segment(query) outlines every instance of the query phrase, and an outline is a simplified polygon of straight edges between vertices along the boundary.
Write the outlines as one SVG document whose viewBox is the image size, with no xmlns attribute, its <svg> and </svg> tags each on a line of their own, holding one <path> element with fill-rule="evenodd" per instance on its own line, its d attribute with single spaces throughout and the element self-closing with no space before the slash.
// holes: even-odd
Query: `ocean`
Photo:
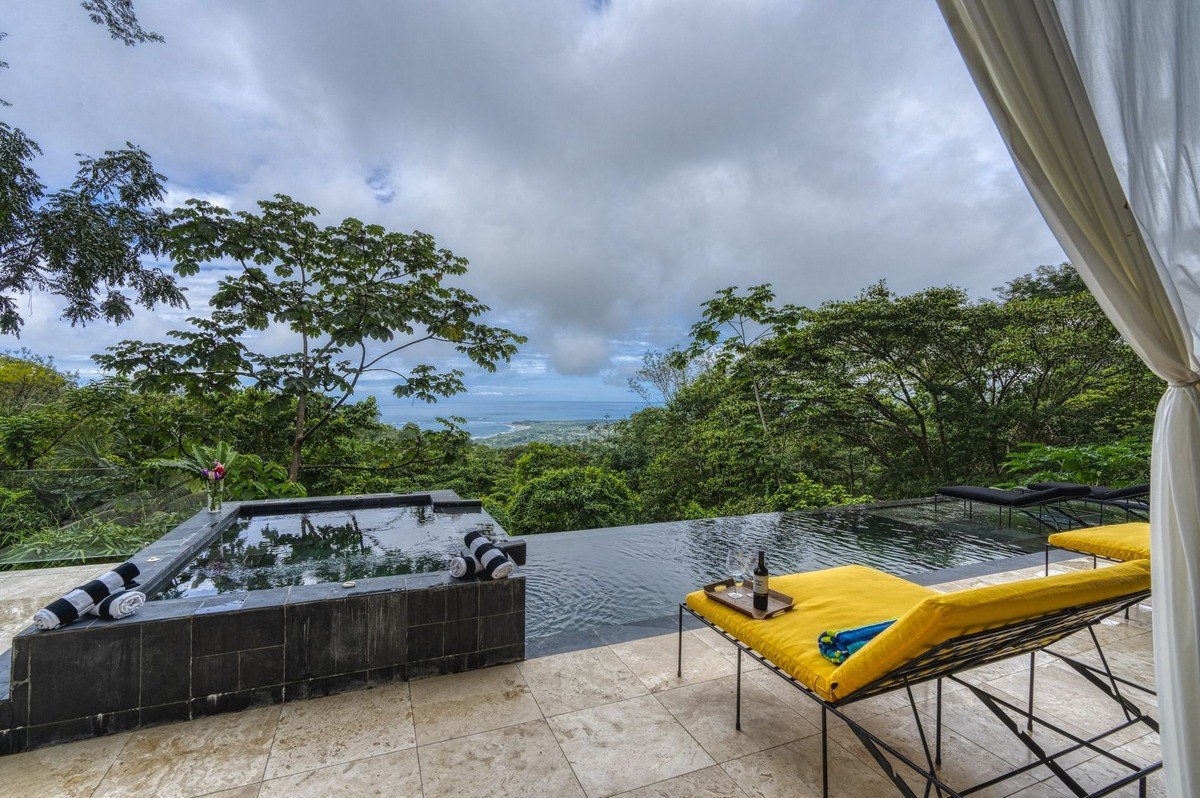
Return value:
<svg viewBox="0 0 1200 798">
<path fill-rule="evenodd" d="M 383 421 L 397 426 L 412 422 L 424 428 L 437 428 L 436 418 L 454 415 L 466 418 L 465 429 L 476 439 L 483 438 L 514 431 L 516 422 L 529 421 L 589 421 L 605 419 L 618 420 L 646 407 L 646 403 L 641 401 L 570 401 L 522 400 L 499 397 L 473 397 L 468 394 L 443 400 L 430 406 L 422 402 L 410 403 L 388 396 L 378 397 Z"/>
</svg>

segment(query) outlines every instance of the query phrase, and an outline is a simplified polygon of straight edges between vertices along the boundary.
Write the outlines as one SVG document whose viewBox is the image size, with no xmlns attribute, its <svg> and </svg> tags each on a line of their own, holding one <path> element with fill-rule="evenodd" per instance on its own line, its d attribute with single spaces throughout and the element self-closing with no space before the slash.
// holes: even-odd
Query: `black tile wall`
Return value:
<svg viewBox="0 0 1200 798">
<path fill-rule="evenodd" d="M 191 660 L 191 681 L 193 698 L 201 697 L 236 691 L 239 689 L 239 652 L 227 652 L 225 653 L 196 657 Z"/>
<path fill-rule="evenodd" d="M 277 607 L 212 614 L 197 614 L 192 620 L 192 646 L 193 656 L 201 656 L 283 644 L 283 624 L 284 606 Z"/>
<path fill-rule="evenodd" d="M 408 639 L 407 648 L 409 661 L 417 661 L 440 657 L 443 655 L 444 627 L 445 623 L 436 623 L 417 626 L 409 626 L 408 631 Z"/>
<path fill-rule="evenodd" d="M 29 682 L 29 722 L 31 727 L 75 718 L 136 708 L 140 699 L 140 629 L 135 626 L 113 628 L 94 628 L 80 632 L 69 630 L 42 634 L 34 637 L 30 655 L 31 663 L 46 662 L 49 666 L 43 671 L 32 667 Z M 65 673 L 77 673 L 77 678 L 60 678 Z"/>
<path fill-rule="evenodd" d="M 140 625 L 143 673 L 154 675 L 141 681 L 140 706 L 151 706 L 190 699 L 192 644 L 191 618 L 148 623 Z"/>
<path fill-rule="evenodd" d="M 334 667 L 332 673 L 344 673 L 365 668 L 369 662 L 368 650 L 369 646 L 368 623 L 368 599 L 363 596 L 333 601 L 333 626 L 336 639 L 334 650 Z"/>
<path fill-rule="evenodd" d="M 407 592 L 393 591 L 368 597 L 368 665 L 373 668 L 399 665 L 407 661 Z"/>
<path fill-rule="evenodd" d="M 139 618 L 81 624 L 49 633 L 23 633 L 13 640 L 8 696 L 0 696 L 0 754 L 148 725 L 339 692 L 418 677 L 449 673 L 518 660 L 524 657 L 524 579 L 456 582 L 439 573 L 381 579 L 351 591 L 332 584 L 249 593 L 231 600 L 156 602 Z"/>
<path fill-rule="evenodd" d="M 285 681 L 292 681 L 329 675 L 335 672 L 335 648 L 336 640 L 333 622 L 334 614 L 332 603 L 327 601 L 314 601 L 287 605 L 285 615 Z"/>
<path fill-rule="evenodd" d="M 244 690 L 264 687 L 284 683 L 284 647 L 280 645 L 263 648 L 247 650 L 239 652 L 239 679 L 238 688 Z"/>
</svg>

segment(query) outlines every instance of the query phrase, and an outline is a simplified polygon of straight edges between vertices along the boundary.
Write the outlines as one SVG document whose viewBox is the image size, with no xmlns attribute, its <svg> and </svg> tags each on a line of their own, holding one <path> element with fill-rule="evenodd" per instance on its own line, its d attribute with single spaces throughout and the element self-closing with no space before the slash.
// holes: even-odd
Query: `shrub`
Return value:
<svg viewBox="0 0 1200 798">
<path fill-rule="evenodd" d="M 508 507 L 509 533 L 527 534 L 624 525 L 636 520 L 639 507 L 638 500 L 620 476 L 607 470 L 589 466 L 554 469 L 534 478 L 517 490 Z"/>
</svg>

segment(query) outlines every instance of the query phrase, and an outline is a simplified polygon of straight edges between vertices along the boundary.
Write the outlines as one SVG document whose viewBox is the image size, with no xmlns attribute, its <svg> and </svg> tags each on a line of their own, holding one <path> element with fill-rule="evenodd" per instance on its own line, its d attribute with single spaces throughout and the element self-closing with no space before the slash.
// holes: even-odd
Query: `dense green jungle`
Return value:
<svg viewBox="0 0 1200 798">
<path fill-rule="evenodd" d="M 114 376 L 85 383 L 32 350 L 11 351 L 0 357 L 0 538 L 8 564 L 60 563 L 129 553 L 202 505 L 203 478 L 178 466 L 182 458 L 203 461 L 220 447 L 229 464 L 224 496 L 235 499 L 450 488 L 477 499 L 513 535 L 670 520 L 781 511 L 927 495 L 942 483 L 1015 484 L 1041 477 L 1120 484 L 1147 479 L 1150 430 L 1160 385 L 1119 337 L 1069 265 L 1041 268 L 978 300 L 951 286 L 898 294 L 879 282 L 851 299 L 807 307 L 777 303 L 770 286 L 722 290 L 700 308 L 688 338 L 668 352 L 648 352 L 630 388 L 651 403 L 647 408 L 566 445 L 534 441 L 504 448 L 472 441 L 451 417 L 437 430 L 383 423 L 374 398 L 312 385 L 302 389 L 236 380 L 196 384 L 162 379 L 173 352 L 157 363 L 112 363 Z M 298 411 L 321 422 L 296 449 Z"/>
</svg>

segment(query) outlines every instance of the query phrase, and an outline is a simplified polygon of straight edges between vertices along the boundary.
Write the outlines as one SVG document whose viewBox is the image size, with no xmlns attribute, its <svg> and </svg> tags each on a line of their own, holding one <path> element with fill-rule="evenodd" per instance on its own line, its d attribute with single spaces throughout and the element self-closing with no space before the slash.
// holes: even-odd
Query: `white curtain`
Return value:
<svg viewBox="0 0 1200 798">
<path fill-rule="evenodd" d="M 1173 798 L 1200 797 L 1200 389 L 1200 189 L 1200 4 L 1190 0 L 938 0 L 951 32 L 1031 194 L 1067 254 L 1118 330 L 1167 386 L 1156 417 L 1151 468 L 1152 565 L 1155 657 L 1167 793 Z"/>
</svg>

